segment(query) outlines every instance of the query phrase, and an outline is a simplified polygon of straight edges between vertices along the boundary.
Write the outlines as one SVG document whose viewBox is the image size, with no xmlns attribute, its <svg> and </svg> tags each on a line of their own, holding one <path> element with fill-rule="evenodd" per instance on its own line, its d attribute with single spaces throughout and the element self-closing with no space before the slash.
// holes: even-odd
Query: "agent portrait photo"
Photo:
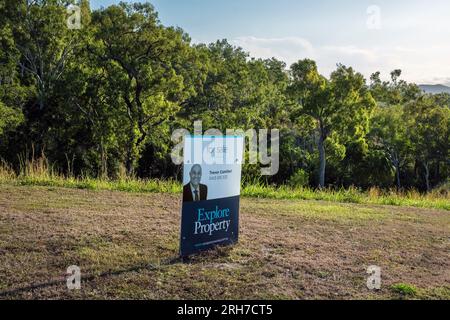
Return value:
<svg viewBox="0 0 450 320">
<path fill-rule="evenodd" d="M 207 200 L 208 187 L 205 185 L 200 183 L 202 175 L 202 169 L 199 164 L 195 164 L 191 169 L 189 173 L 190 178 L 190 182 L 183 187 L 183 202 L 187 202 L 202 201 Z"/>
</svg>

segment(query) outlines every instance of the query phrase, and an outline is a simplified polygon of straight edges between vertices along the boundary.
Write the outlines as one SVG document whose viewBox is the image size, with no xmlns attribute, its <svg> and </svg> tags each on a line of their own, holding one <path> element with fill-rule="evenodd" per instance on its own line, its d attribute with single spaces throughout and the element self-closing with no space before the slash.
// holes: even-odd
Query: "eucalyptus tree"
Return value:
<svg viewBox="0 0 450 320">
<path fill-rule="evenodd" d="M 364 77 L 352 69 L 339 64 L 337 70 L 333 72 L 329 80 L 319 74 L 315 61 L 305 59 L 293 64 L 290 71 L 291 81 L 288 91 L 291 98 L 298 108 L 295 114 L 299 116 L 304 115 L 311 117 L 315 121 L 318 134 L 317 145 L 319 156 L 319 187 L 323 188 L 325 184 L 326 160 L 326 140 L 337 144 L 340 140 L 353 139 L 364 139 L 365 135 L 368 130 L 369 120 L 372 111 L 375 106 L 375 102 L 366 86 Z"/>
<path fill-rule="evenodd" d="M 201 81 L 201 65 L 195 52 L 190 45 L 190 39 L 182 30 L 163 26 L 159 21 L 152 5 L 139 3 L 129 4 L 121 3 L 92 13 L 91 27 L 93 34 L 92 42 L 88 48 L 90 53 L 97 63 L 106 73 L 111 90 L 118 92 L 117 112 L 127 119 L 126 129 L 127 133 L 125 164 L 129 174 L 133 173 L 137 161 L 144 145 L 149 139 L 150 133 L 157 140 L 159 127 L 172 120 L 188 98 L 196 93 L 194 89 L 196 81 Z"/>
<path fill-rule="evenodd" d="M 45 109 L 48 101 L 52 94 L 55 84 L 61 77 L 69 60 L 73 57 L 75 48 L 79 45 L 79 36 L 82 30 L 69 30 L 67 22 L 67 7 L 73 1 L 51 0 L 37 0 L 33 1 L 18 1 L 13 10 L 13 14 L 19 17 L 18 21 L 13 26 L 13 31 L 15 42 L 15 46 L 21 56 L 18 62 L 21 73 L 30 77 L 34 83 L 37 99 L 38 106 L 41 111 Z"/>
<path fill-rule="evenodd" d="M 401 171 L 411 158 L 412 148 L 411 142 L 408 138 L 408 129 L 412 126 L 407 121 L 404 111 L 404 107 L 401 105 L 393 105 L 395 106 L 383 107 L 377 107 L 375 114 L 371 121 L 371 130 L 370 135 L 373 142 L 374 146 L 383 150 L 395 170 L 396 184 L 398 189 L 402 189 L 401 176 Z"/>
<path fill-rule="evenodd" d="M 407 123 L 410 125 L 406 139 L 410 140 L 412 145 L 412 150 L 417 161 L 421 164 L 423 168 L 425 184 L 427 191 L 431 191 L 430 173 L 432 164 L 437 168 L 438 173 L 440 164 L 448 162 L 449 156 L 450 142 L 449 138 L 450 130 L 450 110 L 447 106 L 439 104 L 439 97 L 435 97 L 430 95 L 425 95 L 416 101 L 405 106 L 405 114 L 408 119 Z"/>
</svg>

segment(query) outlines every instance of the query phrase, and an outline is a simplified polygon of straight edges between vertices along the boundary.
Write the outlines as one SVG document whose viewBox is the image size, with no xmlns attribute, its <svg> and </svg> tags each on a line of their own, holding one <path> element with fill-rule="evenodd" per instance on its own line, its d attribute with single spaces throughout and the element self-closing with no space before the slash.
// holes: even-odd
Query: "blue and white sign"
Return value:
<svg viewBox="0 0 450 320">
<path fill-rule="evenodd" d="M 220 245 L 232 244 L 238 241 L 240 188 L 244 141 L 243 136 L 185 136 L 184 146 L 183 195 L 180 250 L 180 256 L 187 256 Z"/>
</svg>

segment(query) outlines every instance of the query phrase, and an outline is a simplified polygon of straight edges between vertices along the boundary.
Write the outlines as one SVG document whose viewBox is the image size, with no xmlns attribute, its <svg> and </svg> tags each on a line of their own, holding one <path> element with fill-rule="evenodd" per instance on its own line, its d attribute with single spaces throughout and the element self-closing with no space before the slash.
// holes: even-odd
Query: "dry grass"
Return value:
<svg viewBox="0 0 450 320">
<path fill-rule="evenodd" d="M 0 183 L 6 183 L 14 180 L 15 178 L 16 180 L 16 176 L 10 165 L 3 160 L 0 159 Z"/>
<path fill-rule="evenodd" d="M 176 260 L 178 250 L 180 197 L 172 194 L 145 194 L 69 189 L 50 187 L 27 187 L 0 185 L 0 298 L 43 299 L 47 298 L 134 299 L 264 299 L 269 298 L 292 299 L 356 299 L 360 298 L 379 299 L 417 298 L 422 299 L 450 299 L 450 246 L 449 235 L 450 217 L 447 211 L 428 209 L 291 200 L 242 199 L 240 241 L 236 246 L 214 250 L 182 263 Z M 84 280 L 80 291 L 68 291 L 63 280 L 66 267 L 74 264 L 80 266 Z M 382 290 L 375 292 L 366 289 L 366 267 L 374 264 L 382 267 Z M 404 296 L 400 288 L 415 287 L 414 295 Z"/>
</svg>

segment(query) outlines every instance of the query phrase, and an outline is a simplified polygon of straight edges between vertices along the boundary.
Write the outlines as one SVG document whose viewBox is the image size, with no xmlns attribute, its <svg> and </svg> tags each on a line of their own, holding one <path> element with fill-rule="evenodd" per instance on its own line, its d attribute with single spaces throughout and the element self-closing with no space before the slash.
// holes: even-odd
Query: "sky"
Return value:
<svg viewBox="0 0 450 320">
<path fill-rule="evenodd" d="M 377 0 L 198 0 L 154 0 L 150 1 L 158 12 L 160 20 L 164 25 L 181 27 L 189 34 L 195 43 L 207 43 L 226 38 L 231 43 L 244 49 L 257 58 L 277 58 L 286 62 L 288 66 L 299 59 L 310 58 L 316 61 L 320 72 L 327 77 L 335 69 L 338 62 L 353 67 L 368 78 L 373 72 L 380 71 L 383 79 L 387 79 L 393 69 L 402 69 L 402 79 L 420 84 L 450 84 L 450 1 L 446 0 Z M 91 0 L 92 10 L 120 2 L 113 0 Z"/>
</svg>

